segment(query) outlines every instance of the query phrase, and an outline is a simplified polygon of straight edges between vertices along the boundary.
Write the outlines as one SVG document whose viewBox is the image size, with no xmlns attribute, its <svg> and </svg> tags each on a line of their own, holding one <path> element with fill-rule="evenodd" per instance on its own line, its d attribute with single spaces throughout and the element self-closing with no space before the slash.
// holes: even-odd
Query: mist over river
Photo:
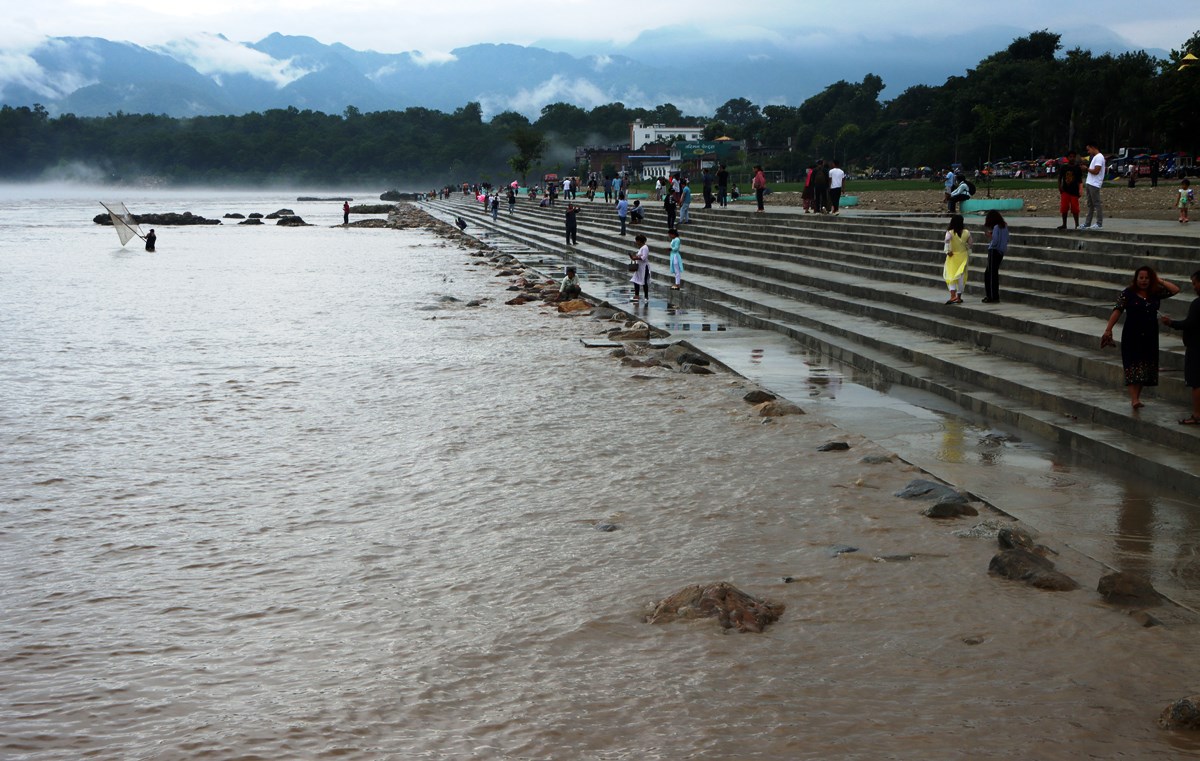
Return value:
<svg viewBox="0 0 1200 761">
<path fill-rule="evenodd" d="M 987 576 L 994 540 L 964 538 L 891 495 L 921 473 L 900 461 L 869 465 L 861 457 L 886 452 L 816 413 L 763 422 L 740 400 L 751 384 L 728 374 L 697 376 L 628 367 L 579 341 L 606 328 L 587 317 L 564 318 L 534 305 L 506 307 L 508 281 L 462 246 L 423 230 L 341 228 L 340 202 L 295 202 L 298 193 L 56 191 L 0 188 L 0 758 L 21 759 L 1170 759 L 1200 755 L 1200 741 L 1155 727 L 1160 709 L 1197 689 L 1198 636 L 1190 623 L 1148 628 L 1095 598 L 1096 563 L 1065 550 L 1055 562 L 1085 589 L 1051 594 Z M 723 580 L 788 607 L 763 634 L 726 633 L 712 621 L 651 626 L 642 622 L 645 605 L 687 584 Z M 187 210 L 208 217 L 291 208 L 314 227 L 159 227 L 156 254 L 91 221 L 110 197 L 139 213 Z M 850 452 L 815 452 L 830 439 L 850 442 Z M 594 521 L 617 522 L 620 531 L 597 532 Z"/>
</svg>

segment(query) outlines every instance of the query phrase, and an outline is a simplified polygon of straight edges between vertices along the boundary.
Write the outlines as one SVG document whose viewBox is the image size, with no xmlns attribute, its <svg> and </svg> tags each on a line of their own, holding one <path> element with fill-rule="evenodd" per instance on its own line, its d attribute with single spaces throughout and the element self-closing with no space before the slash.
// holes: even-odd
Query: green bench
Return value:
<svg viewBox="0 0 1200 761">
<path fill-rule="evenodd" d="M 961 202 L 959 206 L 962 213 L 964 214 L 972 212 L 983 212 L 991 210 L 1004 211 L 1019 211 L 1023 209 L 1024 205 L 1024 199 L 970 199 Z"/>
</svg>

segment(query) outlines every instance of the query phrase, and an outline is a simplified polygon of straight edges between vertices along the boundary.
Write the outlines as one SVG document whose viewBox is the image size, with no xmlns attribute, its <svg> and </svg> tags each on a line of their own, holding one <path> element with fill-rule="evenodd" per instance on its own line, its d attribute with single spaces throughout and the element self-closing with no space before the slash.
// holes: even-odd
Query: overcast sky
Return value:
<svg viewBox="0 0 1200 761">
<path fill-rule="evenodd" d="M 356 49 L 393 53 L 420 50 L 430 55 L 481 42 L 538 43 L 568 52 L 622 52 L 641 32 L 678 24 L 689 25 L 699 37 L 751 47 L 755 39 L 769 39 L 781 44 L 827 44 L 847 34 L 884 42 L 893 36 L 941 36 L 956 29 L 963 33 L 992 24 L 1032 31 L 1044 28 L 1063 34 L 1065 43 L 1093 49 L 1138 48 L 1167 50 L 1178 47 L 1200 27 L 1200 5 L 1194 0 L 1087 0 L 1000 0 L 988 4 L 962 0 L 851 0 L 844 2 L 801 0 L 642 0 L 630 3 L 611 0 L 107 0 L 0 0 L 0 49 L 28 48 L 47 36 L 94 36 L 152 47 L 198 33 L 222 34 L 234 41 L 254 42 L 273 32 L 309 36 L 327 44 L 339 42 Z"/>
</svg>

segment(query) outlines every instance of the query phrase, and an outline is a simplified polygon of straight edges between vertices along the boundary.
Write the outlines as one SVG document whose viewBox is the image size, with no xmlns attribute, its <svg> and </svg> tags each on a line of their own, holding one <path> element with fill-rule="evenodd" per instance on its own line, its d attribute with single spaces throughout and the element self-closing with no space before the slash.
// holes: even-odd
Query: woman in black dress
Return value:
<svg viewBox="0 0 1200 761">
<path fill-rule="evenodd" d="M 1150 266 L 1142 266 L 1136 270 L 1132 283 L 1120 293 L 1101 339 L 1101 348 L 1113 344 L 1112 331 L 1122 312 L 1126 315 L 1121 338 L 1121 349 L 1125 383 L 1129 390 L 1132 407 L 1136 410 L 1144 407 L 1139 395 L 1145 386 L 1158 386 L 1158 311 L 1161 300 L 1179 293 L 1180 287 L 1159 277 Z"/>
</svg>

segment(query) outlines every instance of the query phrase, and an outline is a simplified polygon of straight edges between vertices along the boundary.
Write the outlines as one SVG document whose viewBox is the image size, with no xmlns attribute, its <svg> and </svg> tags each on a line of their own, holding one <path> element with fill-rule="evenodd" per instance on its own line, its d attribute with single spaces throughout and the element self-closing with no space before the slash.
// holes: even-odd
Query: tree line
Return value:
<svg viewBox="0 0 1200 761">
<path fill-rule="evenodd" d="M 798 106 L 758 106 L 741 97 L 726 102 L 711 115 L 686 115 L 670 103 L 646 110 L 613 103 L 586 109 L 566 103 L 547 104 L 534 122 L 511 110 L 484 121 L 480 104 L 471 102 L 451 113 L 422 108 L 364 113 L 353 107 L 334 115 L 291 107 L 241 115 L 182 118 L 120 112 L 103 117 L 52 116 L 42 107 L 0 107 L 0 178 L 24 180 L 70 175 L 83 165 L 113 183 L 149 175 L 171 183 L 343 183 L 438 184 L 480 179 L 503 181 L 517 169 L 574 170 L 574 145 L 626 143 L 631 121 L 705 128 L 705 136 L 743 139 L 765 167 L 795 173 L 817 157 L 836 158 L 853 167 L 979 165 L 988 160 L 1049 158 L 1093 140 L 1109 153 L 1122 146 L 1195 153 L 1198 139 L 1191 117 L 1200 98 L 1200 65 L 1180 65 L 1186 53 L 1200 54 L 1200 31 L 1163 61 L 1142 51 L 1099 55 L 1078 48 L 1062 53 L 1060 35 L 1044 30 L 1023 37 L 941 84 L 912 86 L 890 101 L 879 100 L 885 85 L 879 76 L 869 73 L 859 82 L 836 81 Z"/>
</svg>

